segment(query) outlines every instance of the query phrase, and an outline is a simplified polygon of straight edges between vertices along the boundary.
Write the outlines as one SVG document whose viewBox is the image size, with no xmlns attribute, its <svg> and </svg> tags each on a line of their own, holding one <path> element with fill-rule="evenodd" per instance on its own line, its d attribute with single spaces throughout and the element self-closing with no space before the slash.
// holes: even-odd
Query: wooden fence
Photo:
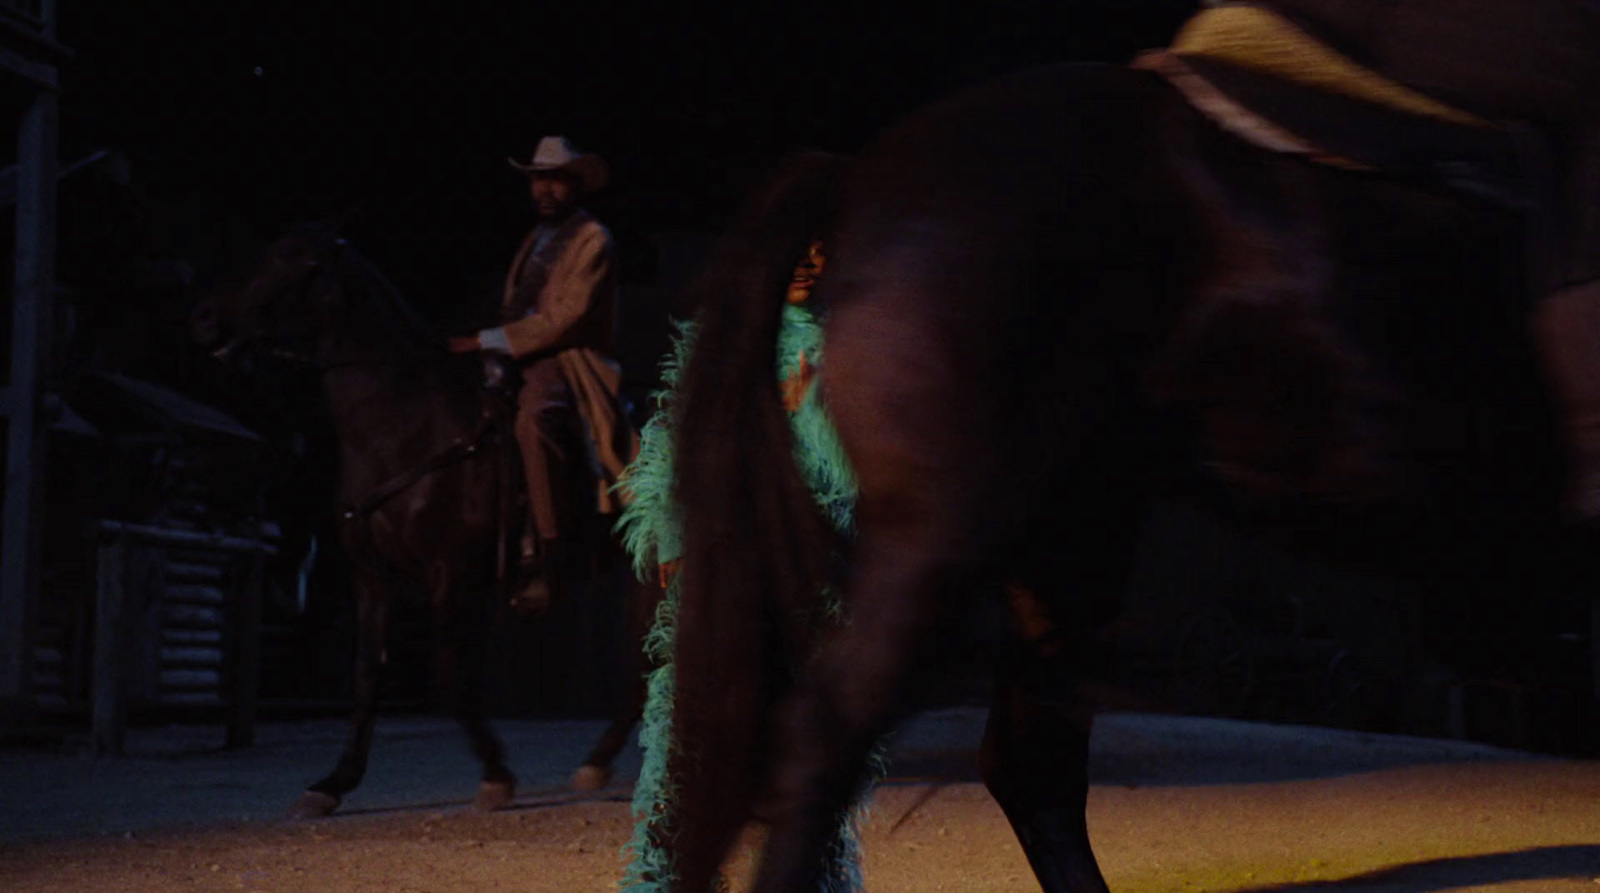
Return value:
<svg viewBox="0 0 1600 893">
<path fill-rule="evenodd" d="M 276 549 L 264 540 L 101 520 L 96 526 L 97 584 L 94 627 L 91 726 L 94 753 L 112 755 L 123 752 L 130 700 L 171 708 L 224 709 L 227 717 L 227 747 L 252 745 L 260 675 L 260 631 L 264 564 Z"/>
</svg>

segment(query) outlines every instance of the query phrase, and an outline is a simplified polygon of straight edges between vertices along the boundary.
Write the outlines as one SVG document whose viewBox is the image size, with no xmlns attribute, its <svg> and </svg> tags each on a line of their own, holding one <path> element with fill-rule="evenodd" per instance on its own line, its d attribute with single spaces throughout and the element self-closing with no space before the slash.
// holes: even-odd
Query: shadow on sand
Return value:
<svg viewBox="0 0 1600 893">
<path fill-rule="evenodd" d="M 1514 852 L 1439 859 L 1387 868 L 1342 879 L 1242 888 L 1231 893 L 1332 893 L 1339 891 L 1366 893 L 1433 893 L 1450 890 L 1489 887 L 1510 882 L 1567 880 L 1586 881 L 1600 877 L 1600 845 L 1568 845 L 1536 848 Z"/>
</svg>

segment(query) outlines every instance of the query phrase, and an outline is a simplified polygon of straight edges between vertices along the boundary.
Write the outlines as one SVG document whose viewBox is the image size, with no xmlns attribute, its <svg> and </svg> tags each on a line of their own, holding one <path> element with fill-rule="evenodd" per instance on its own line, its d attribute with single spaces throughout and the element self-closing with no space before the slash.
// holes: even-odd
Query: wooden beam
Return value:
<svg viewBox="0 0 1600 893">
<path fill-rule="evenodd" d="M 42 2 L 37 16 L 7 8 L 8 4 L 0 2 L 0 45 L 13 50 L 34 61 L 59 66 L 71 60 L 75 56 L 70 50 L 59 43 L 56 25 L 57 16 L 54 2 Z"/>
<path fill-rule="evenodd" d="M 94 631 L 94 655 L 92 677 L 91 747 L 96 755 L 120 756 L 124 750 L 127 721 L 127 707 L 124 683 L 130 669 L 130 636 L 125 566 L 127 546 L 119 537 L 100 543 L 97 549 L 97 592 Z"/>
<path fill-rule="evenodd" d="M 1589 642 L 1591 665 L 1591 695 L 1597 703 L 1600 703 L 1600 596 L 1592 596 L 1590 603 L 1590 615 L 1591 625 Z"/>
<path fill-rule="evenodd" d="M 263 593 L 267 556 L 259 551 L 236 563 L 242 576 L 235 588 L 235 603 L 231 612 L 231 659 L 228 663 L 231 670 L 231 696 L 229 700 L 226 745 L 232 748 L 253 746 L 255 739 L 255 724 L 260 686 L 261 622 Z"/>
<path fill-rule="evenodd" d="M 25 80 L 36 89 L 55 91 L 59 89 L 57 67 L 53 63 L 34 59 L 9 48 L 0 47 L 0 67 Z"/>
<path fill-rule="evenodd" d="M 108 537 L 119 537 L 134 543 L 170 547 L 272 556 L 277 554 L 277 547 L 264 540 L 160 527 L 109 520 L 100 520 L 95 526 L 99 533 Z"/>
<path fill-rule="evenodd" d="M 19 193 L 16 214 L 16 247 L 11 367 L 7 425 L 7 463 L 0 527 L 0 700 L 26 705 L 31 702 L 31 663 L 36 617 L 46 440 L 39 428 L 40 377 L 48 368 L 55 276 L 58 98 L 53 91 L 39 91 L 22 119 L 19 138 Z"/>
</svg>

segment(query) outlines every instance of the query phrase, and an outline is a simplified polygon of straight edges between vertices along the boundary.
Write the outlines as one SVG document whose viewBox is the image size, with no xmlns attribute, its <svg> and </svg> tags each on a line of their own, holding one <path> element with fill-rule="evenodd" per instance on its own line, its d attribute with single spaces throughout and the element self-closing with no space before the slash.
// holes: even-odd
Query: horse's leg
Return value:
<svg viewBox="0 0 1600 893">
<path fill-rule="evenodd" d="M 1087 827 L 1088 758 L 1094 706 L 1080 684 L 1091 665 L 1091 631 L 1118 614 L 1150 514 L 1152 473 L 1162 468 L 1159 441 L 1115 388 L 1095 389 L 1101 401 L 1073 400 L 1079 412 L 1091 414 L 1098 437 L 1082 441 L 1072 450 L 1078 469 L 1037 482 L 1027 532 L 1026 556 L 1012 569 L 1020 581 L 1008 588 L 1016 641 L 997 670 L 995 691 L 979 755 L 984 783 L 1006 815 L 1044 893 L 1106 893 L 1107 887 L 1093 853 Z M 1059 545 L 1071 543 L 1073 547 L 1064 557 Z"/>
<path fill-rule="evenodd" d="M 611 776 L 611 764 L 626 744 L 635 725 L 642 716 L 646 681 L 642 678 L 629 689 L 626 702 L 618 711 L 573 775 L 569 786 L 576 791 L 596 791 L 609 783 Z"/>
<path fill-rule="evenodd" d="M 999 455 L 1010 441 L 996 426 L 991 402 L 972 378 L 961 375 L 972 366 L 914 306 L 925 291 L 893 295 L 899 312 L 885 312 L 884 304 L 839 306 L 830 322 L 827 365 L 822 374 L 829 406 L 858 479 L 858 537 L 844 599 L 848 618 L 820 647 L 778 715 L 770 808 L 774 819 L 754 891 L 777 893 L 817 889 L 828 846 L 864 783 L 871 749 L 904 716 L 917 692 L 936 676 L 938 652 L 981 582 L 1010 518 L 1000 482 L 1009 466 Z"/>
<path fill-rule="evenodd" d="M 366 771 L 375 719 L 378 688 L 391 613 L 391 603 L 387 590 L 364 574 L 357 572 L 352 581 L 357 603 L 357 640 L 355 670 L 354 713 L 345 746 L 334 770 L 327 776 L 310 786 L 291 808 L 290 815 L 296 818 L 325 817 L 337 808 L 343 797 L 358 786 Z"/>
<path fill-rule="evenodd" d="M 625 609 L 627 625 L 625 667 L 630 684 L 610 724 L 597 741 L 571 780 L 571 788 L 582 791 L 597 790 L 610 781 L 611 764 L 626 744 L 634 727 L 642 717 L 648 686 L 644 655 L 645 639 L 652 625 L 656 609 L 665 594 L 658 585 L 633 580 L 631 571 L 626 584 L 627 592 Z"/>
<path fill-rule="evenodd" d="M 442 689 L 448 694 L 455 717 L 468 738 L 474 754 L 483 766 L 483 776 L 474 804 L 479 810 L 490 811 L 508 806 L 515 797 L 516 778 L 507 765 L 504 745 L 487 721 L 483 704 L 484 673 L 490 625 L 488 601 L 464 593 L 452 585 L 449 574 L 440 572 L 430 576 L 430 592 L 436 623 L 436 666 Z"/>
<path fill-rule="evenodd" d="M 812 662 L 798 691 L 782 709 L 776 734 L 778 752 L 770 810 L 775 819 L 754 890 L 764 893 L 816 890 L 819 884 L 828 845 L 864 782 L 870 748 L 901 719 L 918 684 L 932 677 L 932 647 L 945 633 L 946 606 L 959 586 L 960 569 L 950 565 L 915 531 L 874 532 L 860 544 L 861 566 L 852 587 L 849 620 Z"/>
<path fill-rule="evenodd" d="M 1108 889 L 1091 850 L 1086 821 L 1088 750 L 1093 707 L 1073 690 L 1077 678 L 1065 657 L 1031 653 L 1001 674 L 979 754 L 984 782 L 1006 815 L 1045 893 L 1107 893 Z"/>
</svg>

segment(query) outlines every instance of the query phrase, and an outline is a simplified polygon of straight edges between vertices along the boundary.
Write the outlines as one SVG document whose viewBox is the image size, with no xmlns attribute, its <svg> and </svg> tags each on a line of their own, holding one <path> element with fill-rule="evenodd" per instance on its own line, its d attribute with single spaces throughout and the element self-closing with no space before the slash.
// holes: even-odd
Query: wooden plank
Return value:
<svg viewBox="0 0 1600 893">
<path fill-rule="evenodd" d="M 120 535 L 132 542 L 173 547 L 241 553 L 276 554 L 276 547 L 262 540 L 112 521 L 99 521 L 97 527 L 105 535 Z"/>
<path fill-rule="evenodd" d="M 166 626 L 196 630 L 215 629 L 227 624 L 226 611 L 221 608 L 172 603 L 162 605 L 162 624 Z"/>
<path fill-rule="evenodd" d="M 229 709 L 226 743 L 228 747 L 248 747 L 254 744 L 254 728 L 260 688 L 260 653 L 262 604 L 267 555 L 257 552 L 246 560 L 237 590 L 233 625 L 233 682 Z"/>
<path fill-rule="evenodd" d="M 22 118 L 18 143 L 20 183 L 17 208 L 11 370 L 8 390 L 7 461 L 3 505 L 0 509 L 0 613 L 0 700 L 26 705 L 30 694 L 29 656 L 36 617 L 46 438 L 41 435 L 38 417 L 41 375 L 49 368 L 55 270 L 58 98 L 54 92 L 40 91 Z"/>
<path fill-rule="evenodd" d="M 174 645 L 207 645 L 220 646 L 223 641 L 223 636 L 220 630 L 162 628 L 161 637 L 162 642 Z"/>
<path fill-rule="evenodd" d="M 213 710 L 226 707 L 227 703 L 224 698 L 214 691 L 164 691 L 156 693 L 152 699 L 153 703 L 160 706 L 190 709 L 206 709 Z"/>
<path fill-rule="evenodd" d="M 124 574 L 126 546 L 122 541 L 114 539 L 100 544 L 97 550 L 97 579 L 91 740 L 93 752 L 98 755 L 120 755 L 123 751 L 126 727 L 126 699 L 123 684 L 127 668 L 129 643 L 127 609 Z"/>
<path fill-rule="evenodd" d="M 161 646 L 157 652 L 157 661 L 160 666 L 175 668 L 205 668 L 218 669 L 225 665 L 225 654 L 219 646 Z"/>
<path fill-rule="evenodd" d="M 169 557 L 165 571 L 166 580 L 178 583 L 217 585 L 225 581 L 224 568 L 216 564 L 206 564 L 181 561 Z"/>
<path fill-rule="evenodd" d="M 158 689 L 163 692 L 172 691 L 188 691 L 217 692 L 222 686 L 222 672 L 216 668 L 163 668 L 158 671 Z"/>
<path fill-rule="evenodd" d="M 164 588 L 163 601 L 167 603 L 179 603 L 218 606 L 225 604 L 227 596 L 224 591 L 216 586 L 168 583 Z"/>
</svg>

